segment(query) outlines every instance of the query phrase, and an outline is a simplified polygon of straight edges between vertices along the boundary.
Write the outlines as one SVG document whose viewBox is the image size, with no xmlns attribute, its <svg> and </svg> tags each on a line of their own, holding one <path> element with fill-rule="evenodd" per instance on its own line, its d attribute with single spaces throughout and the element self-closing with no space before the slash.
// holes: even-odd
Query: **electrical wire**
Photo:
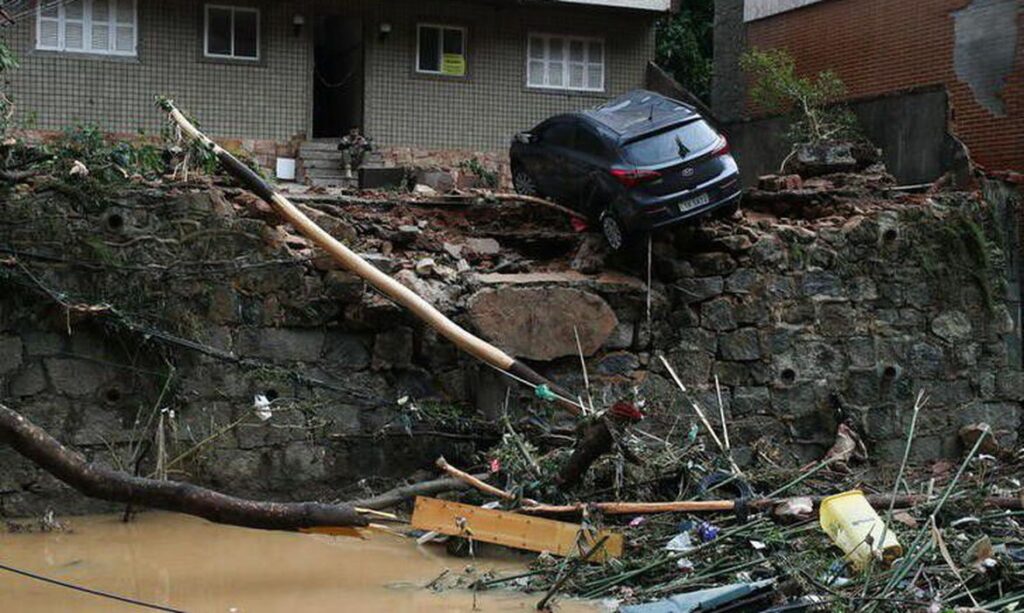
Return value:
<svg viewBox="0 0 1024 613">
<path fill-rule="evenodd" d="M 173 613 L 186 613 L 182 610 L 172 608 L 161 605 L 149 603 L 119 595 L 78 585 L 41 575 L 28 571 L 1 564 L 0 565 L 0 570 L 6 571 L 29 578 L 51 584 L 100 597 L 106 598 L 149 609 Z"/>
</svg>

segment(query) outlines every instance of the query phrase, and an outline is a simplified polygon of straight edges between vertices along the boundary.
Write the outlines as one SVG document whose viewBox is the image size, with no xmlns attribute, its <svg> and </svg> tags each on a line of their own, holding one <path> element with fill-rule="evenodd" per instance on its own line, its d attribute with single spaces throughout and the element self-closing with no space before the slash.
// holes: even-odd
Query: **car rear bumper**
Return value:
<svg viewBox="0 0 1024 613">
<path fill-rule="evenodd" d="M 736 203 L 741 194 L 740 175 L 734 171 L 722 177 L 717 177 L 713 180 L 683 194 L 676 194 L 652 203 L 642 204 L 634 202 L 628 205 L 633 214 L 624 219 L 629 231 L 646 231 L 670 225 L 701 216 L 718 208 Z M 708 198 L 708 203 L 683 210 L 679 208 L 680 203 L 687 202 L 706 194 Z"/>
</svg>

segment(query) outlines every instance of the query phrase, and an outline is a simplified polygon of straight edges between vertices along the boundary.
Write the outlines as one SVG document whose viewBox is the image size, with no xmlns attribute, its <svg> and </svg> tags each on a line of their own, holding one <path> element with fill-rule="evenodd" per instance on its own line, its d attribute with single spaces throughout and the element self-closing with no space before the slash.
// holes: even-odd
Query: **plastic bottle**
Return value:
<svg viewBox="0 0 1024 613">
<path fill-rule="evenodd" d="M 887 566 L 894 560 L 902 556 L 903 550 L 892 530 L 888 529 L 860 490 L 854 490 L 825 498 L 821 503 L 819 513 L 821 527 L 846 554 L 846 558 L 859 570 L 864 569 L 873 557 L 880 558 L 883 564 Z"/>
</svg>

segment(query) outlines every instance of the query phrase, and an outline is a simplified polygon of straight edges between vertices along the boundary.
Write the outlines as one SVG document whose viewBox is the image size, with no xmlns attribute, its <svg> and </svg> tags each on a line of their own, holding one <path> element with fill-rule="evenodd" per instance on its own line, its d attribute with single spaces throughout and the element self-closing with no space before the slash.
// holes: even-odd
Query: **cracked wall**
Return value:
<svg viewBox="0 0 1024 613">
<path fill-rule="evenodd" d="M 1024 12 L 1024 7 L 1016 0 L 975 0 L 966 7 L 952 13 L 955 23 L 954 68 L 958 79 L 968 85 L 979 103 L 995 115 L 1002 117 L 1007 113 L 1002 94 L 1015 65 L 1019 33 L 1018 14 Z"/>
</svg>

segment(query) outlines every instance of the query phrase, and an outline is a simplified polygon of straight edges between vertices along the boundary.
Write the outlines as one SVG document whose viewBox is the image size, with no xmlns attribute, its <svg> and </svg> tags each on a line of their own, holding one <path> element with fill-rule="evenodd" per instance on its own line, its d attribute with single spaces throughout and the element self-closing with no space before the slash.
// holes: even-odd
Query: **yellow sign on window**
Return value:
<svg viewBox="0 0 1024 613">
<path fill-rule="evenodd" d="M 466 72 L 466 61 L 464 56 L 460 54 L 444 53 L 442 57 L 442 63 L 441 70 L 442 74 L 452 76 L 465 76 Z"/>
</svg>

